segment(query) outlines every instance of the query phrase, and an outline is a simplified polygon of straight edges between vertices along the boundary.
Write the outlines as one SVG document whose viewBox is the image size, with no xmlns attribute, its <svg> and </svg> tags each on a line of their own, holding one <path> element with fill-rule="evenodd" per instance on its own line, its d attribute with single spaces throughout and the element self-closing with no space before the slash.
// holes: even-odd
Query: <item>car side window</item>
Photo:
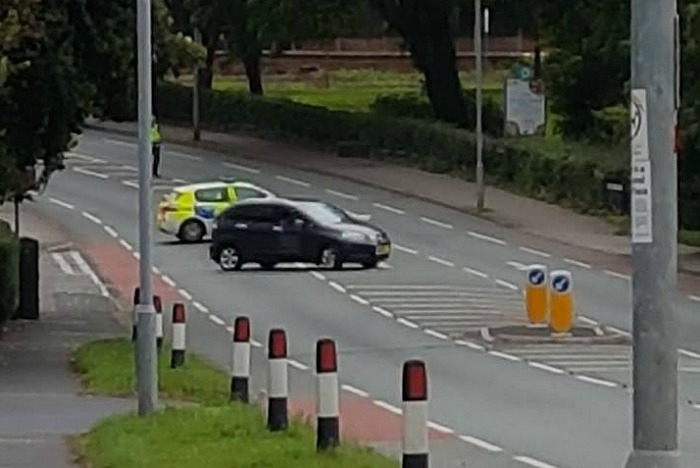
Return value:
<svg viewBox="0 0 700 468">
<path fill-rule="evenodd" d="M 195 191 L 195 197 L 198 202 L 209 203 L 216 203 L 225 202 L 229 201 L 229 196 L 227 188 L 214 188 L 212 189 L 203 189 Z"/>
<path fill-rule="evenodd" d="M 247 187 L 236 187 L 235 189 L 238 200 L 253 199 L 267 198 L 267 195 L 262 191 Z"/>
</svg>

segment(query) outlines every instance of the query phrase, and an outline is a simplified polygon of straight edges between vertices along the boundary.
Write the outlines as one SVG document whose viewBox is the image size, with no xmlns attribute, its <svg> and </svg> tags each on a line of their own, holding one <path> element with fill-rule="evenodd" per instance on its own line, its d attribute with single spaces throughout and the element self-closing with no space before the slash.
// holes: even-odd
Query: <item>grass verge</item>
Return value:
<svg viewBox="0 0 700 468">
<path fill-rule="evenodd" d="M 348 444 L 331 453 L 317 454 L 315 450 L 315 435 L 311 427 L 298 420 L 291 420 L 289 429 L 283 433 L 271 433 L 267 431 L 263 414 L 254 406 L 228 402 L 228 379 L 226 375 L 190 354 L 186 365 L 182 369 L 171 370 L 167 364 L 168 351 L 163 349 L 160 363 L 160 392 L 163 397 L 191 401 L 201 405 L 178 408 L 168 408 L 145 418 L 130 414 L 108 418 L 80 437 L 75 446 L 83 465 L 92 468 L 225 468 L 298 468 L 383 468 L 398 467 L 398 462 L 380 455 L 370 450 Z M 105 340 L 87 344 L 80 348 L 75 355 L 76 368 L 90 392 L 113 395 L 129 395 L 133 393 L 133 347 L 128 340 Z"/>
</svg>

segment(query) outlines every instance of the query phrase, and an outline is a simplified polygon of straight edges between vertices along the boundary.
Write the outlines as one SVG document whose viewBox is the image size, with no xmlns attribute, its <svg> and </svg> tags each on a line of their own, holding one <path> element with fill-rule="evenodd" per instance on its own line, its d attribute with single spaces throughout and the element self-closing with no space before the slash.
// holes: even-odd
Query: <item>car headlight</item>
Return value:
<svg viewBox="0 0 700 468">
<path fill-rule="evenodd" d="M 342 232 L 342 238 L 349 241 L 353 242 L 364 243 L 372 243 L 372 238 L 366 234 L 355 232 L 350 231 L 350 232 Z"/>
</svg>

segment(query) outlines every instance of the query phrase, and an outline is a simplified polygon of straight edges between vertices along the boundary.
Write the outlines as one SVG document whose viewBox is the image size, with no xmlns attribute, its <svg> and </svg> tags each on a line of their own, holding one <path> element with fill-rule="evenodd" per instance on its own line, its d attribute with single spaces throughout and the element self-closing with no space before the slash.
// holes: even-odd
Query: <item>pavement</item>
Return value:
<svg viewBox="0 0 700 468">
<path fill-rule="evenodd" d="M 435 174 L 408 167 L 372 159 L 352 158 L 338 158 L 335 154 L 296 145 L 236 134 L 202 131 L 200 142 L 193 142 L 191 129 L 172 125 L 161 125 L 165 144 L 171 143 L 209 149 L 252 161 L 265 162 L 298 168 L 307 171 L 341 178 L 426 201 L 473 215 L 477 214 L 475 209 L 477 193 L 477 184 L 446 175 Z M 488 187 L 486 193 L 487 211 L 480 215 L 505 227 L 544 239 L 608 254 L 630 257 L 631 247 L 628 236 L 617 234 L 618 227 L 601 218 L 579 214 L 556 205 L 521 196 L 493 187 Z M 700 275 L 700 248 L 679 245 L 679 271 Z M 135 124 L 130 122 L 123 123 L 91 121 L 90 127 L 132 136 L 136 134 Z"/>
<path fill-rule="evenodd" d="M 435 432 L 431 452 L 445 467 L 496 468 L 518 466 L 581 468 L 622 466 L 631 446 L 631 348 L 628 341 L 631 322 L 629 259 L 616 255 L 546 239 L 433 203 L 358 182 L 245 155 L 245 148 L 231 145 L 226 152 L 175 144 L 165 129 L 162 175 L 151 187 L 155 198 L 181 184 L 235 175 L 280 194 L 313 196 L 333 202 L 353 212 L 371 214 L 374 221 L 387 229 L 396 247 L 390 259 L 375 270 L 322 271 L 307 265 L 288 265 L 269 272 L 252 267 L 230 274 L 223 273 L 207 258 L 207 245 L 183 245 L 155 232 L 154 259 L 156 287 L 167 303 L 181 299 L 189 309 L 188 342 L 192 349 L 223 367 L 230 360 L 230 323 L 237 314 L 250 315 L 256 342 L 265 344 L 270 327 L 285 327 L 289 337 L 295 407 L 308 408 L 313 385 L 313 349 L 317 338 L 332 337 L 338 345 L 347 432 L 376 445 L 397 447 L 395 418 L 400 412 L 399 371 L 405 359 L 422 358 L 429 369 L 431 427 Z M 134 284 L 138 241 L 135 139 L 127 135 L 87 130 L 67 160 L 67 170 L 55 175 L 48 188 L 30 207 L 42 218 L 62 226 L 77 241 L 111 294 L 129 297 Z M 622 338 L 609 344 L 583 345 L 571 343 L 502 344 L 472 333 L 483 328 L 522 324 L 522 266 L 533 263 L 573 272 L 578 325 L 597 326 Z M 680 274 L 676 309 L 679 327 L 681 446 L 689 464 L 700 457 L 700 356 L 697 276 Z M 257 378 L 255 389 L 262 387 L 264 375 Z"/>
<path fill-rule="evenodd" d="M 0 467 L 17 468 L 66 468 L 76 466 L 70 451 L 68 437 L 85 431 L 97 421 L 108 415 L 133 409 L 133 403 L 127 400 L 97 397 L 81 394 L 80 385 L 72 372 L 70 363 L 72 351 L 82 343 L 123 333 L 123 329 L 114 318 L 115 305 L 90 279 L 91 269 L 80 253 L 73 248 L 65 235 L 29 212 L 22 213 L 22 234 L 38 239 L 41 245 L 40 262 L 40 298 L 41 312 L 39 321 L 11 321 L 6 325 L 0 347 Z M 0 219 L 12 220 L 11 205 L 0 206 Z M 65 271 L 53 259 L 60 258 L 65 267 Z"/>
</svg>

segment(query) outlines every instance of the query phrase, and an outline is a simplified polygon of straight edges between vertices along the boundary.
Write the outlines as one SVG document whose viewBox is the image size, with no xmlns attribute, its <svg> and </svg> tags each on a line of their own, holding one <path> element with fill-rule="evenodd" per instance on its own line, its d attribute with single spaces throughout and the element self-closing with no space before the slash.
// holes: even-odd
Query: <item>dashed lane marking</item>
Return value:
<svg viewBox="0 0 700 468">
<path fill-rule="evenodd" d="M 517 362 L 521 360 L 519 357 L 509 354 L 498 351 L 489 351 L 488 354 L 492 355 L 492 356 L 501 358 L 507 360 Z"/>
<path fill-rule="evenodd" d="M 391 404 L 381 400 L 373 400 L 373 404 L 379 407 L 397 415 L 401 415 L 403 412 L 401 409 Z"/>
<path fill-rule="evenodd" d="M 455 265 L 454 263 L 448 260 L 433 256 L 429 256 L 428 259 L 429 260 L 435 263 L 448 267 L 454 267 Z"/>
<path fill-rule="evenodd" d="M 465 435 L 461 435 L 457 437 L 464 442 L 494 453 L 498 453 L 504 450 L 500 447 L 495 445 L 478 438 L 471 436 Z"/>
<path fill-rule="evenodd" d="M 306 371 L 309 370 L 309 366 L 299 361 L 292 359 L 288 359 L 287 361 L 289 365 L 297 369 L 302 371 Z"/>
<path fill-rule="evenodd" d="M 563 374 L 567 373 L 564 370 L 538 362 L 534 361 L 528 361 L 527 364 L 532 367 L 552 373 L 557 374 Z"/>
<path fill-rule="evenodd" d="M 417 329 L 419 328 L 419 325 L 411 321 L 401 317 L 397 319 L 397 322 L 401 324 L 410 328 Z"/>
<path fill-rule="evenodd" d="M 74 167 L 72 171 L 85 175 L 98 178 L 104 180 L 109 178 L 110 177 L 106 174 L 101 173 L 93 171 L 79 167 Z"/>
<path fill-rule="evenodd" d="M 368 398 L 370 396 L 369 393 L 363 390 L 348 384 L 344 384 L 340 387 L 344 390 L 348 392 L 364 398 Z"/>
<path fill-rule="evenodd" d="M 564 262 L 574 266 L 577 266 L 586 269 L 592 269 L 591 265 L 577 260 L 568 258 L 564 258 Z"/>
<path fill-rule="evenodd" d="M 432 421 L 428 422 L 428 424 L 429 428 L 442 433 L 447 434 L 454 434 L 455 432 L 453 429 Z"/>
<path fill-rule="evenodd" d="M 73 210 L 76 207 L 73 205 L 58 199 L 52 197 L 48 200 L 52 203 L 67 209 Z"/>
<path fill-rule="evenodd" d="M 528 465 L 535 468 L 557 468 L 557 467 L 533 458 L 525 456 L 514 456 L 514 460 Z"/>
<path fill-rule="evenodd" d="M 448 340 L 449 338 L 448 336 L 442 333 L 435 331 L 431 329 L 424 329 L 424 333 L 433 337 L 443 340 Z"/>
<path fill-rule="evenodd" d="M 126 249 L 129 251 L 133 251 L 133 247 L 125 240 L 123 239 L 119 239 L 119 243 Z"/>
<path fill-rule="evenodd" d="M 178 293 L 185 299 L 189 301 L 190 301 L 194 298 L 193 297 L 190 293 L 183 289 L 178 289 Z"/>
<path fill-rule="evenodd" d="M 473 231 L 469 231 L 466 233 L 472 237 L 499 245 L 503 245 L 501 246 L 507 245 L 507 242 L 501 239 L 479 233 Z"/>
<path fill-rule="evenodd" d="M 395 316 L 391 312 L 381 307 L 377 306 L 372 306 L 372 310 L 385 317 L 389 318 L 393 318 Z"/>
<path fill-rule="evenodd" d="M 353 201 L 358 201 L 359 197 L 355 195 L 349 194 L 339 191 L 331 189 L 325 189 L 326 193 L 345 199 Z"/>
<path fill-rule="evenodd" d="M 219 317 L 215 315 L 212 314 L 208 316 L 210 320 L 218 325 L 222 326 L 225 325 L 225 321 Z"/>
<path fill-rule="evenodd" d="M 353 300 L 358 303 L 362 305 L 369 305 L 369 301 L 357 295 L 351 293 L 350 298 Z"/>
<path fill-rule="evenodd" d="M 631 278 L 629 275 L 617 272 L 610 270 L 604 270 L 604 273 L 609 276 L 625 280 L 630 280 Z"/>
<path fill-rule="evenodd" d="M 345 294 L 347 291 L 343 286 L 338 283 L 334 281 L 330 281 L 328 284 L 334 289 L 339 292 Z"/>
<path fill-rule="evenodd" d="M 486 273 L 469 267 L 463 267 L 462 270 L 466 273 L 482 278 L 487 278 L 490 276 Z"/>
<path fill-rule="evenodd" d="M 599 379 L 584 375 L 578 375 L 575 377 L 579 380 L 590 383 L 605 387 L 612 388 L 618 387 L 618 384 L 607 380 Z"/>
<path fill-rule="evenodd" d="M 679 349 L 679 352 L 680 354 L 690 358 L 696 359 L 700 359 L 700 354 L 695 352 L 683 349 Z"/>
<path fill-rule="evenodd" d="M 512 283 L 500 279 L 496 279 L 495 282 L 497 284 L 504 287 L 515 291 L 519 290 L 518 286 Z"/>
<path fill-rule="evenodd" d="M 127 142 L 119 140 L 113 139 L 104 139 L 105 142 L 115 145 L 123 146 L 132 148 L 137 146 L 135 143 Z"/>
<path fill-rule="evenodd" d="M 228 162 L 223 163 L 223 166 L 244 172 L 255 174 L 259 174 L 262 172 L 258 169 L 247 166 Z"/>
<path fill-rule="evenodd" d="M 193 304 L 194 307 L 201 312 L 206 314 L 209 313 L 209 310 L 202 304 L 200 302 L 194 301 Z"/>
<path fill-rule="evenodd" d="M 691 301 L 700 302 L 700 296 L 693 295 L 689 295 L 688 297 Z"/>
<path fill-rule="evenodd" d="M 373 203 L 373 206 L 379 209 L 400 215 L 404 215 L 406 211 L 391 206 L 379 203 Z"/>
<path fill-rule="evenodd" d="M 307 182 L 297 179 L 285 176 L 279 175 L 277 175 L 276 178 L 278 180 L 289 183 L 294 185 L 301 186 L 307 188 L 311 186 L 311 184 Z"/>
<path fill-rule="evenodd" d="M 436 220 L 426 217 L 420 217 L 420 220 L 428 224 L 430 224 L 434 226 L 446 229 L 453 229 L 453 225 Z"/>
<path fill-rule="evenodd" d="M 396 244 L 393 245 L 393 246 L 395 250 L 399 251 L 413 255 L 417 255 L 419 253 L 418 250 L 407 247 L 402 245 Z"/>
<path fill-rule="evenodd" d="M 88 212 L 84 211 L 82 211 L 81 215 L 85 218 L 95 223 L 96 224 L 102 224 L 102 220 Z"/>
<path fill-rule="evenodd" d="M 522 251 L 533 255 L 542 257 L 546 258 L 550 258 L 552 255 L 549 253 L 535 249 L 523 246 L 519 246 L 518 249 Z"/>
<path fill-rule="evenodd" d="M 167 154 L 173 156 L 184 159 L 196 161 L 200 161 L 203 159 L 199 156 L 197 156 L 179 152 L 171 151 L 167 151 Z"/>
<path fill-rule="evenodd" d="M 108 226 L 104 226 L 103 228 L 110 236 L 114 238 L 118 238 L 119 236 L 119 235 L 112 227 Z"/>
<path fill-rule="evenodd" d="M 176 284 L 174 280 L 168 276 L 166 275 L 162 275 L 161 277 L 164 283 L 171 287 L 175 288 L 176 286 Z"/>
</svg>

